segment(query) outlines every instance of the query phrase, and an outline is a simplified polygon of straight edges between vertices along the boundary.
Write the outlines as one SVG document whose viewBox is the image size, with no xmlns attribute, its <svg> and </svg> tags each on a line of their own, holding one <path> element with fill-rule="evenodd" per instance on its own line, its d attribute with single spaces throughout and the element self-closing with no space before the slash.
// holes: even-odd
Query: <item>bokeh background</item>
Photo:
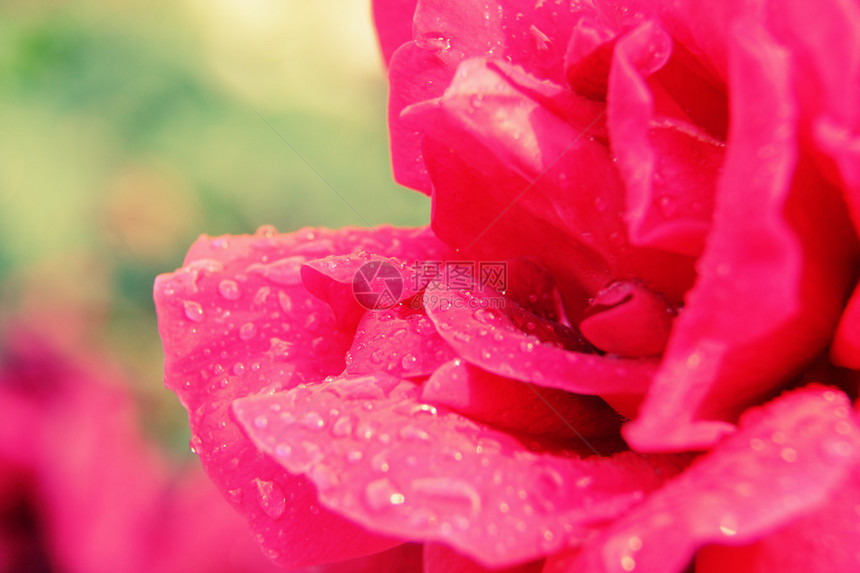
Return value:
<svg viewBox="0 0 860 573">
<path fill-rule="evenodd" d="M 178 268 L 187 248 L 199 234 L 250 233 L 265 223 L 287 232 L 306 225 L 424 224 L 430 218 L 427 199 L 392 183 L 385 123 L 386 83 L 372 28 L 369 3 L 359 0 L 110 0 L 44 1 L 0 1 L 0 293 L 4 314 L 45 315 L 60 330 L 110 352 L 124 369 L 142 405 L 146 430 L 178 454 L 188 449 L 184 410 L 161 385 L 161 350 L 151 296 L 154 275 Z"/>
</svg>

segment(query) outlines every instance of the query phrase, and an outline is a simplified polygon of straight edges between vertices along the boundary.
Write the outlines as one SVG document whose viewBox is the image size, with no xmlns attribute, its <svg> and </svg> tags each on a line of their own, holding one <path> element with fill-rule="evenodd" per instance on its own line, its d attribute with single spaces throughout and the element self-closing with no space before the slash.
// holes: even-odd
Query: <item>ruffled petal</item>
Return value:
<svg viewBox="0 0 860 573">
<path fill-rule="evenodd" d="M 413 18 L 418 0 L 372 0 L 374 23 L 384 62 L 387 66 L 397 48 L 406 43 L 412 41 L 412 34 Z"/>
<path fill-rule="evenodd" d="M 256 445 L 289 472 L 306 474 L 318 488 L 320 503 L 374 531 L 406 539 L 443 542 L 487 567 L 508 566 L 536 559 L 578 542 L 598 523 L 617 517 L 676 470 L 673 458 L 657 457 L 644 458 L 631 452 L 605 457 L 581 458 L 574 452 L 534 453 L 508 435 L 419 401 L 419 387 L 384 374 L 335 378 L 324 384 L 237 400 L 234 409 L 238 419 Z"/>
<path fill-rule="evenodd" d="M 521 565 L 511 567 L 487 569 L 444 545 L 437 543 L 426 543 L 424 547 L 423 573 L 488 573 L 492 572 L 499 573 L 540 573 L 543 567 L 543 560 L 535 561 Z"/>
<path fill-rule="evenodd" d="M 734 547 L 723 545 L 712 545 L 699 550 L 696 559 L 696 573 L 721 573 L 728 570 L 737 573 L 767 573 L 773 571 L 784 573 L 830 573 L 836 571 L 855 571 L 860 569 L 860 554 L 856 542 L 860 535 L 860 465 L 855 465 L 848 479 L 838 486 L 838 492 L 820 509 L 794 520 L 774 533 L 749 545 Z M 839 422 L 841 428 L 850 423 L 844 420 Z"/>
<path fill-rule="evenodd" d="M 460 360 L 454 360 L 437 369 L 422 387 L 421 399 L 431 404 L 450 408 L 474 420 L 517 432 L 575 440 L 590 437 L 601 437 L 616 434 L 620 427 L 621 418 L 599 398 L 575 394 L 549 388 L 540 388 L 533 385 L 493 374 Z"/>
<path fill-rule="evenodd" d="M 655 116 L 655 98 L 647 81 L 648 76 L 665 66 L 672 51 L 672 40 L 657 23 L 649 22 L 632 31 L 617 42 L 609 79 L 608 114 L 612 145 L 626 189 L 626 218 L 629 234 L 634 244 L 695 256 L 701 253 L 709 229 L 716 181 L 723 159 L 724 145 L 689 123 Z"/>
<path fill-rule="evenodd" d="M 843 393 L 819 386 L 811 386 L 787 394 L 765 406 L 747 412 L 741 420 L 738 432 L 717 445 L 712 451 L 695 461 L 687 470 L 609 526 L 562 566 L 551 558 L 545 571 L 569 571 L 610 572 L 640 571 L 672 573 L 683 570 L 698 547 L 713 543 L 744 545 L 777 530 L 785 524 L 838 498 L 835 489 L 844 483 L 860 458 L 860 427 L 850 416 L 850 402 Z"/>
<path fill-rule="evenodd" d="M 639 402 L 647 389 L 657 366 L 656 360 L 631 360 L 607 357 L 585 352 L 588 348 L 574 331 L 562 325 L 545 320 L 527 311 L 514 302 L 485 289 L 472 291 L 447 291 L 443 294 L 425 291 L 424 306 L 442 336 L 464 360 L 499 376 L 575 393 L 600 396 L 623 415 L 634 416 Z"/>
<path fill-rule="evenodd" d="M 394 55 L 390 63 L 389 125 L 393 168 L 396 181 L 429 195 L 432 189 L 422 148 L 425 126 L 403 123 L 400 112 L 412 104 L 440 97 L 451 82 L 460 63 L 466 59 L 504 54 L 506 62 L 527 67 L 542 77 L 560 83 L 564 78 L 564 57 L 571 30 L 583 8 L 574 2 L 563 6 L 541 2 L 530 5 L 504 0 L 470 0 L 454 3 L 437 0 L 424 0 L 419 3 L 414 17 L 413 42 L 402 46 Z"/>
<path fill-rule="evenodd" d="M 203 237 L 192 247 L 181 270 L 157 278 L 154 292 L 166 358 L 165 383 L 179 396 L 189 413 L 193 446 L 207 472 L 230 503 L 246 517 L 268 555 L 282 566 L 293 567 L 354 557 L 388 548 L 396 542 L 371 534 L 318 506 L 314 488 L 304 477 L 291 475 L 259 452 L 230 415 L 231 400 L 268 388 L 274 390 L 339 373 L 344 369 L 344 356 L 351 342 L 351 334 L 338 329 L 331 308 L 305 290 L 300 270 L 307 260 L 364 249 L 388 256 L 394 238 L 409 238 L 414 231 L 400 231 L 386 228 L 375 231 L 348 229 L 336 232 L 310 228 L 288 235 L 275 235 L 269 228 L 254 236 Z"/>
<path fill-rule="evenodd" d="M 435 326 L 423 312 L 401 308 L 367 313 L 359 324 L 355 339 L 347 355 L 346 364 L 346 372 L 352 374 L 369 374 L 375 372 L 384 372 L 402 378 L 421 378 L 431 374 L 440 366 L 455 357 L 455 351 L 438 334 Z"/>
<path fill-rule="evenodd" d="M 539 82 L 516 68 L 483 60 L 470 60 L 462 64 L 455 79 L 443 98 L 410 107 L 405 116 L 427 133 L 423 154 L 433 182 L 433 228 L 439 237 L 468 256 L 488 260 L 527 256 L 536 258 L 549 269 L 562 289 L 569 314 L 574 317 L 585 305 L 588 297 L 614 278 L 640 277 L 673 300 L 678 300 L 693 282 L 692 258 L 630 246 L 621 214 L 624 210 L 623 188 L 604 141 L 598 140 L 603 106 L 581 97 L 553 109 L 543 104 L 546 99 L 559 101 L 560 87 Z M 557 110 L 577 108 L 579 113 L 558 115 Z"/>
<path fill-rule="evenodd" d="M 586 310 L 584 320 L 578 325 L 584 337 L 596 347 L 608 353 L 629 357 L 642 357 L 662 354 L 670 334 L 673 321 L 676 315 L 676 309 L 661 296 L 637 281 L 615 281 L 597 293 Z"/>
<path fill-rule="evenodd" d="M 707 448 L 732 429 L 731 424 L 745 407 L 776 389 L 824 349 L 833 333 L 849 283 L 854 244 L 848 222 L 835 190 L 823 183 L 813 167 L 798 156 L 797 107 L 791 90 L 788 54 L 760 27 L 751 24 L 735 27 L 732 57 L 732 125 L 725 168 L 719 184 L 713 230 L 698 265 L 699 275 L 695 287 L 686 297 L 686 307 L 676 321 L 665 357 L 637 421 L 626 428 L 625 436 L 634 448 L 644 450 Z"/>
</svg>

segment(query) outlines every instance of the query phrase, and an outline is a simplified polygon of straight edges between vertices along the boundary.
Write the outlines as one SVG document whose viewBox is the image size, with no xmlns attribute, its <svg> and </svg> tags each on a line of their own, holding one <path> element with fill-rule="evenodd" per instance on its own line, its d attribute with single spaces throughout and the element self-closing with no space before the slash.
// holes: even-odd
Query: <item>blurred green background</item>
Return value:
<svg viewBox="0 0 860 573">
<path fill-rule="evenodd" d="M 350 0 L 119 0 L 67 1 L 0 1 L 0 300 L 3 314 L 49 321 L 65 334 L 108 349 L 128 375 L 144 405 L 146 429 L 182 452 L 188 447 L 184 411 L 161 383 L 162 355 L 150 293 L 155 275 L 178 268 L 187 249 L 198 234 L 249 233 L 266 223 L 286 232 L 307 225 L 339 226 L 390 223 L 416 226 L 429 220 L 429 202 L 420 194 L 400 188 L 391 181 L 385 121 L 386 83 L 371 24 L 369 2 Z M 283 140 L 280 135 L 353 206 L 346 205 Z"/>
</svg>

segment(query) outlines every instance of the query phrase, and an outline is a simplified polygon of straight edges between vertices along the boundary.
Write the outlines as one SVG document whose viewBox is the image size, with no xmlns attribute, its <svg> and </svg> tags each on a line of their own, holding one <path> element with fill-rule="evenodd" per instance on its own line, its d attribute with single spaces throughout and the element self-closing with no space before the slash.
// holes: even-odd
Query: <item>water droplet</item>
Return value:
<svg viewBox="0 0 860 573">
<path fill-rule="evenodd" d="M 227 300 L 236 300 L 241 297 L 241 293 L 237 284 L 235 281 L 228 279 L 224 279 L 219 284 L 218 290 L 220 295 Z"/>
<path fill-rule="evenodd" d="M 291 358 L 294 345 L 293 343 L 276 338 L 272 338 L 270 341 L 270 349 L 269 351 L 274 358 L 280 360 L 287 360 Z"/>
<path fill-rule="evenodd" d="M 253 301 L 253 305 L 263 305 L 266 301 L 268 297 L 271 292 L 271 288 L 267 286 L 263 286 L 256 292 Z"/>
<path fill-rule="evenodd" d="M 427 404 L 421 404 L 415 406 L 411 408 L 410 413 L 413 416 L 421 414 L 428 414 L 432 416 L 437 416 L 437 410 L 434 406 Z"/>
<path fill-rule="evenodd" d="M 417 365 L 417 357 L 412 354 L 406 354 L 401 360 L 401 366 L 404 371 L 409 371 L 414 369 Z"/>
<path fill-rule="evenodd" d="M 415 44 L 420 48 L 424 50 L 431 51 L 448 50 L 451 46 L 450 40 L 438 32 L 429 32 L 421 34 L 415 41 Z"/>
<path fill-rule="evenodd" d="M 274 225 L 268 224 L 264 224 L 259 227 L 256 231 L 256 235 L 265 237 L 269 238 L 273 237 L 278 234 L 278 230 Z"/>
<path fill-rule="evenodd" d="M 284 514 L 286 507 L 286 500 L 282 490 L 278 485 L 271 481 L 262 480 L 258 478 L 254 479 L 258 490 L 259 498 L 258 500 L 261 507 L 267 515 L 273 519 L 278 519 Z"/>
<path fill-rule="evenodd" d="M 234 375 L 239 376 L 243 375 L 245 371 L 245 366 L 241 362 L 237 362 L 233 367 L 233 371 Z"/>
<path fill-rule="evenodd" d="M 405 497 L 403 493 L 391 483 L 389 479 L 385 478 L 381 478 L 371 482 L 366 486 L 365 493 L 365 501 L 370 509 L 377 512 L 385 509 L 391 506 L 402 505 L 405 501 Z"/>
<path fill-rule="evenodd" d="M 240 327 L 239 334 L 240 340 L 247 341 L 255 337 L 257 333 L 257 328 L 254 324 L 249 322 L 250 323 L 246 323 Z"/>
<path fill-rule="evenodd" d="M 488 325 L 493 323 L 496 317 L 496 316 L 491 310 L 480 308 L 474 312 L 474 316 L 477 321 Z"/>
<path fill-rule="evenodd" d="M 301 267 L 308 259 L 303 256 L 293 256 L 280 259 L 274 262 L 268 264 L 260 263 L 255 263 L 249 266 L 245 270 L 246 273 L 259 275 L 276 284 L 288 286 L 302 284 L 301 273 Z"/>
<path fill-rule="evenodd" d="M 407 425 L 400 428 L 399 434 L 402 439 L 420 441 L 429 441 L 431 438 L 427 432 L 413 425 Z"/>
<path fill-rule="evenodd" d="M 256 428 L 261 430 L 265 429 L 268 425 L 268 418 L 262 414 L 255 417 L 253 423 Z"/>
<path fill-rule="evenodd" d="M 278 296 L 279 304 L 284 311 L 284 312 L 289 314 L 292 310 L 293 306 L 291 297 L 283 291 L 279 291 Z"/>
<path fill-rule="evenodd" d="M 365 440 L 369 440 L 376 434 L 376 429 L 372 422 L 364 421 L 359 424 L 356 429 L 355 435 L 357 438 L 361 438 Z"/>
<path fill-rule="evenodd" d="M 635 560 L 629 556 L 624 556 L 621 560 L 621 566 L 623 570 L 629 572 L 634 570 L 636 566 Z"/>
<path fill-rule="evenodd" d="M 185 301 L 183 304 L 185 316 L 192 322 L 199 323 L 204 320 L 204 311 L 201 305 L 194 301 Z"/>
<path fill-rule="evenodd" d="M 219 272 L 223 272 L 224 267 L 222 262 L 216 259 L 208 258 L 204 258 L 189 263 L 183 267 L 183 270 L 190 272 L 201 272 L 210 274 Z"/>
<path fill-rule="evenodd" d="M 479 512 L 481 508 L 481 498 L 474 486 L 466 481 L 447 477 L 438 478 L 422 478 L 412 481 L 412 489 L 417 493 L 433 498 L 433 503 L 442 506 L 449 506 L 453 505 L 462 510 L 474 514 Z"/>
<path fill-rule="evenodd" d="M 304 426 L 310 429 L 315 430 L 319 430 L 323 429 L 325 425 L 325 421 L 322 416 L 318 413 L 314 411 L 310 411 L 303 416 L 301 421 Z"/>
<path fill-rule="evenodd" d="M 789 463 L 792 463 L 796 461 L 798 457 L 798 452 L 793 448 L 787 447 L 782 449 L 780 455 L 783 460 Z"/>
<path fill-rule="evenodd" d="M 719 526 L 721 533 L 727 536 L 733 536 L 737 534 L 737 521 L 734 517 L 730 516 L 724 516 L 721 520 Z"/>
<path fill-rule="evenodd" d="M 371 465 L 374 470 L 381 472 L 388 472 L 390 468 L 385 452 L 381 452 L 373 457 L 371 461 Z"/>
<path fill-rule="evenodd" d="M 677 212 L 677 200 L 671 196 L 665 195 L 657 198 L 657 206 L 660 212 L 664 217 L 669 218 L 673 217 Z"/>
<path fill-rule="evenodd" d="M 352 432 L 353 426 L 353 422 L 349 416 L 344 416 L 336 420 L 331 429 L 333 435 L 340 437 L 348 435 Z"/>
</svg>

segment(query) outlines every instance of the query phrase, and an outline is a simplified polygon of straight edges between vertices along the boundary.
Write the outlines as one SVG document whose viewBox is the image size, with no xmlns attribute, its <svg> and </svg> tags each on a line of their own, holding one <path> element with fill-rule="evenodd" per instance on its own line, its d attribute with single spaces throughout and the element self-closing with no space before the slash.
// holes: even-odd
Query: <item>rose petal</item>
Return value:
<svg viewBox="0 0 860 573">
<path fill-rule="evenodd" d="M 517 566 L 501 568 L 487 569 L 444 545 L 437 543 L 428 543 L 424 545 L 423 573 L 482 573 L 486 572 L 507 573 L 540 573 L 543 566 L 543 560 L 535 561 Z"/>
<path fill-rule="evenodd" d="M 630 247 L 620 214 L 624 208 L 623 190 L 605 144 L 591 137 L 592 126 L 602 118 L 600 105 L 580 97 L 580 110 L 594 109 L 594 115 L 558 115 L 533 97 L 535 90 L 524 91 L 521 86 L 535 82 L 515 68 L 481 60 L 463 62 L 453 83 L 442 98 L 411 107 L 405 116 L 426 132 L 425 159 L 434 184 L 433 229 L 447 243 L 480 260 L 503 260 L 521 256 L 535 257 L 550 270 L 562 290 L 569 314 L 574 317 L 585 305 L 588 297 L 614 278 L 638 276 L 675 301 L 692 282 L 693 271 L 691 258 Z M 561 90 L 551 84 L 542 91 Z"/>
<path fill-rule="evenodd" d="M 620 427 L 620 418 L 599 398 L 575 394 L 549 388 L 539 388 L 530 384 L 498 376 L 459 360 L 454 360 L 436 370 L 422 388 L 421 400 L 437 406 L 446 406 L 474 420 L 514 431 L 576 440 L 585 437 L 599 437 L 616 434 Z"/>
<path fill-rule="evenodd" d="M 321 503 L 379 533 L 409 539 L 444 542 L 487 567 L 506 566 L 539 558 L 581 538 L 593 524 L 612 518 L 629 508 L 673 470 L 670 458 L 644 458 L 629 452 L 605 458 L 536 454 L 508 435 L 418 401 L 419 387 L 381 373 L 368 377 L 332 379 L 331 383 L 237 400 L 233 410 L 256 445 L 291 472 L 306 474 L 317 486 Z"/>
<path fill-rule="evenodd" d="M 463 359 L 489 372 L 508 378 L 575 393 L 601 396 L 623 415 L 635 415 L 637 405 L 648 386 L 657 364 L 652 360 L 625 360 L 568 350 L 564 347 L 583 349 L 588 348 L 576 339 L 576 333 L 558 324 L 546 321 L 528 312 L 514 302 L 487 291 L 446 291 L 440 295 L 429 290 L 424 294 L 424 306 L 442 336 Z M 579 344 L 574 346 L 564 340 Z"/>
<path fill-rule="evenodd" d="M 860 521 L 858 517 L 860 502 L 860 465 L 855 465 L 853 471 L 847 480 L 838 486 L 838 494 L 833 494 L 826 505 L 808 515 L 801 516 L 772 534 L 749 545 L 734 547 L 723 545 L 712 545 L 701 549 L 696 556 L 696 573 L 720 573 L 726 571 L 741 573 L 766 573 L 772 571 L 783 573 L 829 573 L 835 571 L 856 571 L 860 566 L 860 553 L 857 549 L 856 541 L 860 535 Z"/>
<path fill-rule="evenodd" d="M 317 380 L 342 371 L 351 336 L 338 329 L 330 306 L 308 293 L 299 272 L 306 259 L 354 252 L 359 249 L 384 253 L 398 236 L 406 240 L 415 233 L 384 228 L 373 231 L 350 229 L 335 231 L 305 229 L 292 234 L 275 236 L 269 228 L 256 235 L 212 238 L 202 237 L 190 250 L 184 267 L 175 273 L 158 277 L 155 287 L 155 298 L 166 359 L 165 384 L 176 392 L 189 412 L 193 445 L 209 475 L 234 508 L 246 516 L 267 553 L 282 566 L 293 567 L 359 556 L 387 548 L 396 542 L 373 535 L 318 506 L 314 487 L 303 477 L 293 476 L 262 455 L 231 418 L 230 405 L 233 399 L 263 390 L 292 387 L 306 380 Z"/>
<path fill-rule="evenodd" d="M 846 239 L 848 222 L 835 190 L 824 185 L 810 165 L 797 157 L 796 106 L 791 94 L 788 56 L 759 26 L 737 26 L 732 58 L 733 120 L 725 168 L 719 187 L 713 230 L 699 265 L 699 277 L 675 325 L 664 360 L 637 421 L 625 428 L 625 435 L 634 447 L 641 450 L 707 448 L 732 428 L 730 424 L 745 407 L 784 383 L 786 378 L 810 362 L 828 343 L 849 284 L 853 243 Z"/>
<path fill-rule="evenodd" d="M 392 375 L 405 378 L 415 378 L 429 375 L 441 365 L 455 357 L 455 352 L 438 334 L 434 325 L 423 312 L 392 310 L 368 312 L 359 324 L 353 344 L 347 355 L 346 372 L 352 374 L 367 374 L 375 372 L 386 372 Z"/>
<path fill-rule="evenodd" d="M 374 23 L 384 62 L 387 66 L 397 48 L 406 43 L 412 41 L 412 34 L 413 18 L 418 0 L 372 0 Z"/>
<path fill-rule="evenodd" d="M 582 548 L 578 556 L 564 570 L 598 572 L 630 571 L 673 572 L 682 570 L 698 547 L 711 543 L 744 544 L 757 539 L 824 503 L 860 458 L 860 427 L 849 417 L 850 403 L 842 393 L 818 386 L 813 386 L 791 392 L 765 406 L 749 411 L 741 420 L 738 432 L 717 445 L 712 451 L 693 463 L 687 470 L 619 519 Z M 546 571 L 559 571 L 549 559 Z"/>
<path fill-rule="evenodd" d="M 676 310 L 659 295 L 638 282 L 630 281 L 615 281 L 596 294 L 585 314 L 586 318 L 578 325 L 585 338 L 596 347 L 608 353 L 630 357 L 638 357 L 658 355 L 663 351 L 670 334 L 672 322 L 676 314 Z"/>
<path fill-rule="evenodd" d="M 860 368 L 860 284 L 855 289 L 840 319 L 834 338 L 830 353 L 831 358 L 835 364 L 856 370 Z"/>
<path fill-rule="evenodd" d="M 710 226 L 714 189 L 723 157 L 724 145 L 691 125 L 676 121 L 656 121 L 654 97 L 645 77 L 666 65 L 672 50 L 672 40 L 659 25 L 648 21 L 618 41 L 614 54 L 609 80 L 608 113 L 613 148 L 626 188 L 627 212 L 626 219 L 631 240 L 636 244 L 696 256 L 700 254 Z"/>
<path fill-rule="evenodd" d="M 401 112 L 410 105 L 439 97 L 450 83 L 460 63 L 465 59 L 504 53 L 508 62 L 529 67 L 542 77 L 561 82 L 564 76 L 563 58 L 570 32 L 582 8 L 574 3 L 562 7 L 549 3 L 538 2 L 533 5 L 500 1 L 469 0 L 453 3 L 440 0 L 424 0 L 418 4 L 414 18 L 413 35 L 414 43 L 402 46 L 394 55 L 390 63 L 389 124 L 393 167 L 396 181 L 429 195 L 431 187 L 422 150 L 423 128 L 405 124 L 401 119 Z"/>
<path fill-rule="evenodd" d="M 604 99 L 607 92 L 608 78 L 612 53 L 615 47 L 616 31 L 610 28 L 595 14 L 584 11 L 575 26 L 569 41 L 565 58 L 566 78 L 571 87 L 579 94 L 596 99 Z"/>
</svg>

